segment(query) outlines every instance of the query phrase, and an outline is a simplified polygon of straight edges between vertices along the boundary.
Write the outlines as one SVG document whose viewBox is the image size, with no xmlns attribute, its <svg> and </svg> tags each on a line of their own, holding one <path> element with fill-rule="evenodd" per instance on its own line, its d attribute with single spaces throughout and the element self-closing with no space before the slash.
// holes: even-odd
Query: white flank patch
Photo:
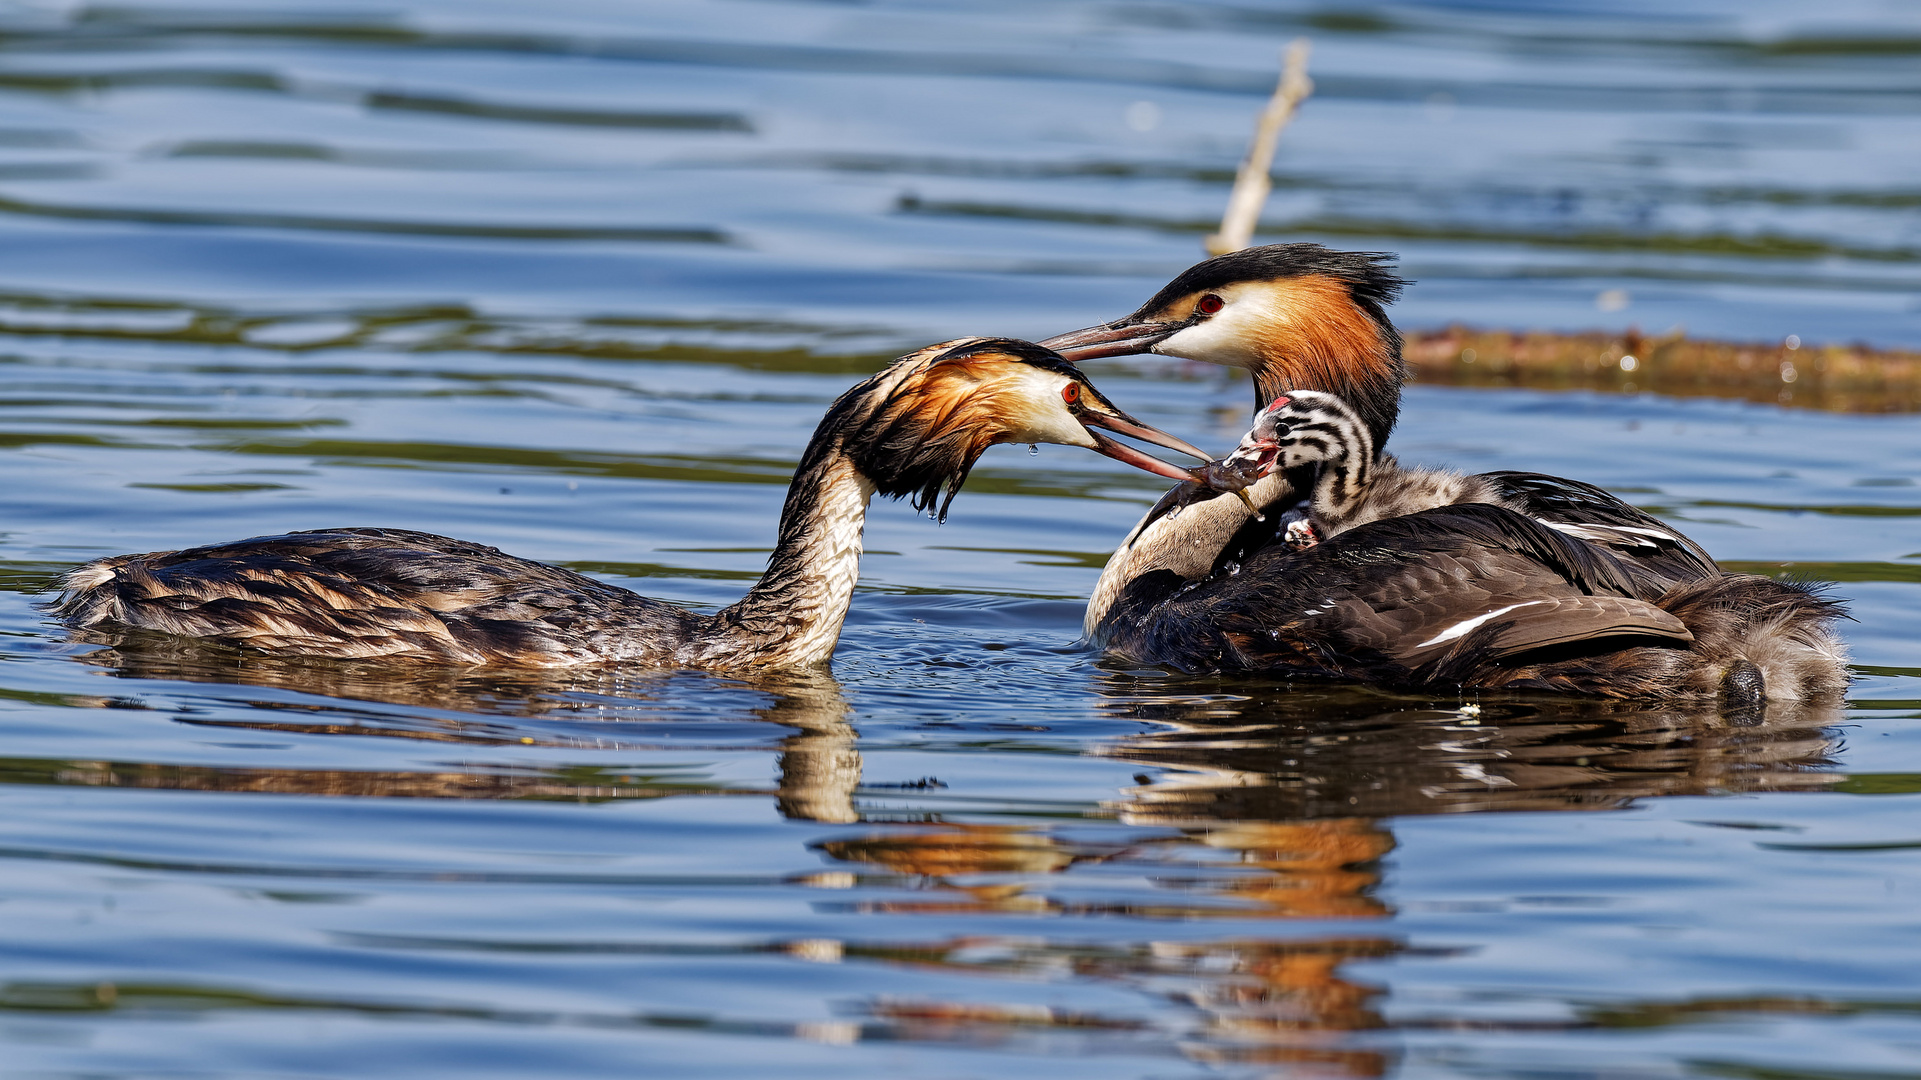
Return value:
<svg viewBox="0 0 1921 1080">
<path fill-rule="evenodd" d="M 1416 647 L 1425 647 L 1442 643 L 1462 637 L 1494 618 L 1522 607 L 1547 603 L 1550 601 L 1531 601 L 1509 605 L 1457 623 L 1433 637 L 1420 643 Z"/>
<path fill-rule="evenodd" d="M 1663 541 L 1678 543 L 1678 538 L 1671 533 L 1643 527 L 1584 525 L 1540 521 L 1550 528 L 1581 539 L 1603 543 L 1631 543 L 1638 547 L 1655 547 L 1659 545 L 1641 537 L 1650 537 Z"/>
<path fill-rule="evenodd" d="M 1537 518 L 1536 520 L 1552 529 L 1574 537 L 1587 540 L 1600 541 L 1607 539 L 1607 534 L 1597 528 L 1575 524 L 1561 523 L 1542 520 Z"/>
</svg>

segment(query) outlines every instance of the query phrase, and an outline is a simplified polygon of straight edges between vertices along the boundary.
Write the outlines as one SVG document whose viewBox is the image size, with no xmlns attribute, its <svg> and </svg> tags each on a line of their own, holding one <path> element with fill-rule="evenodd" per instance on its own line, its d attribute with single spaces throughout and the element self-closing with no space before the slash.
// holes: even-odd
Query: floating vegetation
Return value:
<svg viewBox="0 0 1921 1080">
<path fill-rule="evenodd" d="M 1921 352 L 1876 349 L 1863 345 L 1808 345 L 1793 337 L 1771 344 L 1689 339 L 1680 333 L 1650 337 L 1631 330 L 1621 334 L 1594 332 L 1570 334 L 1484 330 L 1457 325 L 1408 337 L 1405 353 L 1416 380 L 1445 385 L 1596 390 L 1610 392 L 1652 392 L 1670 395 L 1724 397 L 1841 412 L 1909 412 L 1921 410 Z"/>
</svg>

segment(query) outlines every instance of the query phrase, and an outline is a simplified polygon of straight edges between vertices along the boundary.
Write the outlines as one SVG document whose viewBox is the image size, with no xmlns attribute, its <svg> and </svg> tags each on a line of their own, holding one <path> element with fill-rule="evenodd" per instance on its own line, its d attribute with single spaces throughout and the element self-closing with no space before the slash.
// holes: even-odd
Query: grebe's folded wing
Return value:
<svg viewBox="0 0 1921 1080">
<path fill-rule="evenodd" d="M 1530 650 L 1602 638 L 1649 637 L 1685 644 L 1692 635 L 1677 618 L 1634 596 L 1634 580 L 1612 555 L 1511 510 L 1484 503 L 1443 507 L 1363 525 L 1301 552 L 1267 549 L 1239 568 L 1165 599 L 1150 650 L 1183 667 L 1207 664 L 1246 670 L 1283 670 L 1399 682 L 1436 680 Z"/>
<path fill-rule="evenodd" d="M 1651 570 L 1677 581 L 1717 577 L 1722 571 L 1704 549 L 1670 525 L 1634 507 L 1601 488 L 1575 480 L 1529 472 L 1501 471 L 1481 474 L 1509 504 L 1562 533 L 1608 547 L 1632 557 Z"/>
<path fill-rule="evenodd" d="M 79 567 L 62 583 L 67 592 L 52 610 L 81 627 L 116 624 L 220 641 L 241 647 L 351 659 L 401 656 L 455 663 L 550 663 L 571 661 L 582 630 L 637 627 L 675 640 L 685 635 L 699 616 L 560 568 L 510 556 L 485 545 L 402 529 L 338 528 L 262 537 L 177 551 L 112 557 Z"/>
</svg>

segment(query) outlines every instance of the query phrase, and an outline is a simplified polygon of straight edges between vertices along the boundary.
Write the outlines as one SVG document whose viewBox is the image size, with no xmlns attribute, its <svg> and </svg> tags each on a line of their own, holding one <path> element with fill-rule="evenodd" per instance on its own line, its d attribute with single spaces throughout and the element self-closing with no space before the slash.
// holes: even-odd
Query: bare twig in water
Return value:
<svg viewBox="0 0 1921 1080">
<path fill-rule="evenodd" d="M 1281 132 L 1304 99 L 1312 92 L 1313 85 L 1306 72 L 1310 46 L 1307 38 L 1297 38 L 1286 50 L 1283 73 L 1275 92 L 1260 118 L 1247 156 L 1240 165 L 1219 232 L 1209 235 L 1203 243 L 1210 256 L 1224 254 L 1248 247 L 1271 188 L 1270 170 Z"/>
</svg>

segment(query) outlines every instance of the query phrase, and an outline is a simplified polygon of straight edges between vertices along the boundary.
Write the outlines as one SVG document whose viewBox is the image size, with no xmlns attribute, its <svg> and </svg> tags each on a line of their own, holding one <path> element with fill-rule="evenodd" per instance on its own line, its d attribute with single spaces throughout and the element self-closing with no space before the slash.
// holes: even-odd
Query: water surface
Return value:
<svg viewBox="0 0 1921 1080">
<path fill-rule="evenodd" d="M 1823 1080 L 1921 1076 L 1921 615 L 1921 420 L 1655 397 L 1412 387 L 1394 447 L 1408 460 L 1578 475 L 1679 524 L 1732 567 L 1837 580 L 1860 676 L 1847 701 L 1746 715 L 1553 699 L 1428 697 L 1174 676 L 1110 664 L 1076 645 L 1083 601 L 1106 554 L 1158 492 L 1152 479 L 1070 448 L 993 450 L 941 526 L 885 503 L 870 518 L 863 581 L 832 673 L 753 682 L 692 672 L 481 673 L 266 661 L 147 639 L 72 640 L 33 606 L 58 570 L 90 557 L 327 525 L 389 525 L 463 536 L 707 610 L 734 600 L 762 568 L 787 476 L 826 403 L 900 350 L 960 332 L 1047 334 L 1122 314 L 1197 255 L 1286 40 L 1312 34 L 1319 91 L 1286 137 L 1264 235 L 1399 252 L 1415 285 L 1396 313 L 1411 328 L 1449 322 L 1919 345 L 1921 21 L 1899 4 L 1542 5 L 561 3 L 420 2 L 402 6 L 15 5 L 0 14 L 0 767 L 0 1039 L 14 1071 L 40 1076 L 1717 1077 Z M 1225 372 L 1125 359 L 1095 369 L 1103 389 L 1148 421 L 1224 449 L 1244 425 L 1248 389 Z"/>
</svg>

